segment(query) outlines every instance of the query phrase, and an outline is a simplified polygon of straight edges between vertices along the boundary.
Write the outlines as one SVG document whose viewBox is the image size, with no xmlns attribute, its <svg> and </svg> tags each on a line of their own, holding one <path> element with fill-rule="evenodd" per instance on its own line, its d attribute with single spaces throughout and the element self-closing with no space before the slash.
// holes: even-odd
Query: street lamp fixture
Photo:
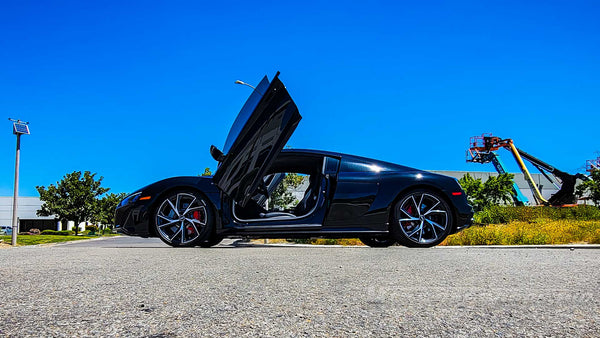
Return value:
<svg viewBox="0 0 600 338">
<path fill-rule="evenodd" d="M 13 132 L 16 136 L 16 152 L 15 171 L 14 194 L 13 204 L 12 227 L 12 235 L 11 242 L 12 246 L 16 246 L 17 242 L 18 224 L 17 212 L 18 208 L 18 197 L 19 177 L 20 155 L 20 135 L 30 135 L 29 126 L 29 122 L 22 121 L 17 119 L 13 119 L 9 118 L 9 121 L 13 122 Z"/>
<path fill-rule="evenodd" d="M 240 80 L 236 80 L 235 83 L 236 84 L 244 85 L 250 87 L 255 90 L 257 89 L 253 86 Z"/>
</svg>

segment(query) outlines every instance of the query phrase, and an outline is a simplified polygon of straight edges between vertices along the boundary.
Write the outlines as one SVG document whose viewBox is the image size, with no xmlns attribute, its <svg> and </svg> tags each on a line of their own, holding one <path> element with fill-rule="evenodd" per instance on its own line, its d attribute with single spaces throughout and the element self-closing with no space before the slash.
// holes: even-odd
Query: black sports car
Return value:
<svg viewBox="0 0 600 338">
<path fill-rule="evenodd" d="M 298 238 L 321 237 L 331 238 L 358 237 L 368 246 L 383 247 L 397 243 L 411 247 L 427 247 L 437 245 L 449 235 L 471 225 L 473 211 L 456 179 L 391 163 L 351 155 L 316 150 L 282 149 L 301 120 L 297 107 L 277 74 L 271 82 L 265 76 L 247 100 L 235 121 L 226 140 L 223 152 L 211 145 L 211 156 L 220 163 L 214 176 L 173 177 L 152 184 L 138 190 L 121 201 L 116 210 L 116 227 L 126 234 L 146 237 L 157 236 L 171 246 L 194 246 L 211 247 L 226 237 L 273 238 Z"/>
</svg>

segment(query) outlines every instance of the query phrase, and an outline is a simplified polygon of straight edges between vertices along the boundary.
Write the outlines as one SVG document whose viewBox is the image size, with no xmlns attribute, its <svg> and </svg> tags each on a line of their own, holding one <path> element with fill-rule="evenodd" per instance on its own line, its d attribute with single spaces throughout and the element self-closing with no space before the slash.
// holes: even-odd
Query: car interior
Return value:
<svg viewBox="0 0 600 338">
<path fill-rule="evenodd" d="M 315 210 L 318 201 L 322 174 L 323 156 L 280 156 L 271 167 L 267 174 L 263 179 L 262 185 L 245 207 L 241 207 L 234 202 L 233 209 L 234 216 L 237 220 L 246 222 L 251 221 L 265 221 L 300 218 L 310 215 Z"/>
</svg>

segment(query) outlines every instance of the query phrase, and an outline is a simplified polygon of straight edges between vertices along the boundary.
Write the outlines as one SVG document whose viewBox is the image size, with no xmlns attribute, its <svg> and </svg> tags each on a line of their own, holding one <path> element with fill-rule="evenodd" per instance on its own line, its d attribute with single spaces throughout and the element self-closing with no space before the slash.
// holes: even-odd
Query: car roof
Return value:
<svg viewBox="0 0 600 338">
<path fill-rule="evenodd" d="M 324 156 L 341 157 L 351 156 L 353 155 L 349 155 L 335 152 L 319 150 L 311 149 L 301 149 L 291 148 L 287 148 L 280 151 L 283 153 L 296 153 L 311 154 L 326 155 Z"/>
<path fill-rule="evenodd" d="M 307 154 L 320 155 L 347 159 L 352 161 L 365 162 L 369 162 L 374 164 L 378 164 L 393 170 L 408 171 L 422 171 L 417 169 L 401 165 L 395 163 L 378 160 L 359 156 L 336 152 L 320 150 L 310 149 L 298 149 L 288 148 L 282 150 L 281 153 L 286 154 Z"/>
</svg>

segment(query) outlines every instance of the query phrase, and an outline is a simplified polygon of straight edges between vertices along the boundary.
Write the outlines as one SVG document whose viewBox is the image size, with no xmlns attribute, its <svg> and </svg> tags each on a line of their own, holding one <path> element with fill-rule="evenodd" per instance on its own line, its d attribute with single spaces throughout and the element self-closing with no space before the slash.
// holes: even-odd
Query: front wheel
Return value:
<svg viewBox="0 0 600 338">
<path fill-rule="evenodd" d="M 165 195 L 159 202 L 158 206 L 154 212 L 153 216 L 155 228 L 157 234 L 163 242 L 174 247 L 187 247 L 197 245 L 208 238 L 211 231 L 212 221 L 211 211 L 207 201 L 199 193 L 191 191 L 176 191 Z"/>
<path fill-rule="evenodd" d="M 452 229 L 452 212 L 450 206 L 439 193 L 428 190 L 420 189 L 408 193 L 402 196 L 396 204 L 395 203 L 392 224 L 392 232 L 394 236 L 400 244 L 409 247 L 432 247 L 442 242 L 450 233 Z"/>
</svg>

